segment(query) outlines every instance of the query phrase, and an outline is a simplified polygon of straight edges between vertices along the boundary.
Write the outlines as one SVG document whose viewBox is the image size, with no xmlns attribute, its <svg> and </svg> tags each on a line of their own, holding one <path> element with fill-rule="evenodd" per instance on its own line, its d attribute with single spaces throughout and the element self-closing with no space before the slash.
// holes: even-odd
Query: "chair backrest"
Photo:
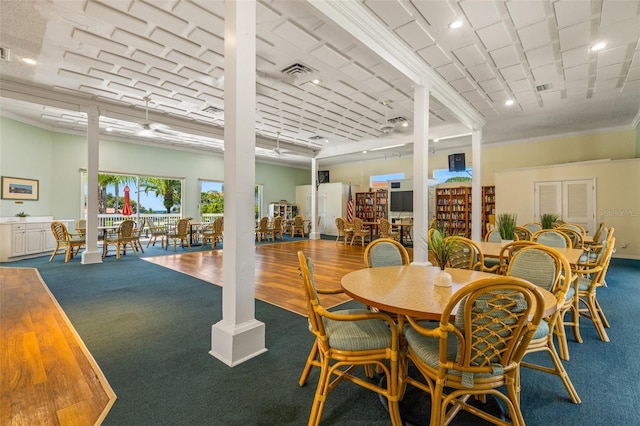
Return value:
<svg viewBox="0 0 640 426">
<path fill-rule="evenodd" d="M 491 230 L 486 233 L 484 240 L 488 242 L 500 242 L 502 241 L 500 233 L 498 229 L 499 228 L 495 228 Z"/>
<path fill-rule="evenodd" d="M 562 303 L 570 282 L 563 277 L 571 277 L 571 269 L 567 259 L 553 248 L 538 244 L 522 247 L 512 254 L 507 270 L 506 275 L 522 278 L 540 287 L 553 293 L 558 299 L 559 303 Z"/>
<path fill-rule="evenodd" d="M 273 221 L 272 227 L 276 232 L 280 232 L 282 227 L 282 217 L 280 216 L 276 216 Z"/>
<path fill-rule="evenodd" d="M 341 217 L 337 217 L 335 220 L 335 224 L 337 229 L 339 232 L 343 232 L 346 226 L 345 223 L 347 222 Z"/>
<path fill-rule="evenodd" d="M 188 218 L 182 218 L 177 222 L 176 229 L 176 234 L 177 234 L 181 236 L 186 236 L 188 233 L 190 221 Z"/>
<path fill-rule="evenodd" d="M 499 257 L 499 263 L 500 267 L 498 273 L 505 274 L 511 258 L 520 248 L 528 246 L 540 244 L 535 242 L 526 240 L 518 240 L 505 245 L 501 249 Z"/>
<path fill-rule="evenodd" d="M 133 220 L 125 220 L 119 225 L 118 230 L 118 238 L 131 238 L 134 236 L 136 227 L 136 222 Z"/>
<path fill-rule="evenodd" d="M 455 242 L 450 253 L 448 265 L 453 268 L 473 270 L 483 269 L 481 268 L 484 263 L 484 257 L 478 246 L 471 240 L 465 237 L 455 236 L 450 236 L 445 239 L 445 241 L 452 240 Z"/>
<path fill-rule="evenodd" d="M 321 314 L 324 310 L 321 305 L 316 288 L 314 274 L 314 265 L 312 259 L 306 258 L 302 251 L 298 251 L 299 267 L 301 276 L 302 276 L 305 295 L 307 302 L 309 326 L 313 334 L 316 335 L 318 343 L 327 339 L 322 339 L 326 334 Z M 328 345 L 328 342 L 321 342 L 325 345 Z"/>
<path fill-rule="evenodd" d="M 408 265 L 410 261 L 407 250 L 396 240 L 388 238 L 378 238 L 368 245 L 367 246 L 364 253 L 364 263 L 369 268 L 374 267 L 389 266 Z"/>
<path fill-rule="evenodd" d="M 363 231 L 363 223 L 362 219 L 355 217 L 354 216 L 353 222 L 353 226 L 354 232 L 358 233 L 362 233 Z"/>
<path fill-rule="evenodd" d="M 304 225 L 304 220 L 303 216 L 299 215 L 297 215 L 293 218 L 294 220 L 294 226 L 297 227 L 303 227 Z"/>
<path fill-rule="evenodd" d="M 600 222 L 599 225 L 598 229 L 596 231 L 593 236 L 593 242 L 596 243 L 599 241 L 601 233 L 602 233 L 605 228 L 605 222 Z"/>
<path fill-rule="evenodd" d="M 382 238 L 385 238 L 389 236 L 391 232 L 391 226 L 390 222 L 386 219 L 382 218 L 378 220 L 378 229 L 379 233 Z"/>
<path fill-rule="evenodd" d="M 61 242 L 65 242 L 69 240 L 69 236 L 68 231 L 66 226 L 63 222 L 57 221 L 51 222 L 51 230 L 56 240 Z"/>
<path fill-rule="evenodd" d="M 615 238 L 612 238 L 606 242 L 606 247 L 602 250 L 602 254 L 597 260 L 597 265 L 601 267 L 600 271 L 595 274 L 593 278 L 592 285 L 596 286 L 600 286 L 603 284 L 610 262 L 615 246 Z"/>
<path fill-rule="evenodd" d="M 583 248 L 583 234 L 574 228 L 566 226 L 566 225 L 555 229 L 558 231 L 563 233 L 567 235 L 571 241 L 572 248 L 576 248 L 581 249 Z"/>
<path fill-rule="evenodd" d="M 574 223 L 566 223 L 560 227 L 563 228 L 567 228 L 572 229 L 578 232 L 582 237 L 586 236 L 586 229 L 582 226 L 580 224 Z"/>
<path fill-rule="evenodd" d="M 75 227 L 76 233 L 82 236 L 86 236 L 86 219 L 78 219 L 75 223 Z"/>
<path fill-rule="evenodd" d="M 542 229 L 542 225 L 539 223 L 535 222 L 531 222 L 523 225 L 523 227 L 529 230 L 532 234 Z"/>
<path fill-rule="evenodd" d="M 568 235 L 559 231 L 555 229 L 544 229 L 534 233 L 531 240 L 550 247 L 565 248 L 572 248 L 572 244 L 571 240 Z"/>
<path fill-rule="evenodd" d="M 268 227 L 268 223 L 269 221 L 268 217 L 262 217 L 259 222 L 258 229 L 261 230 L 266 231 Z"/>
<path fill-rule="evenodd" d="M 501 371 L 510 371 L 517 368 L 542 318 L 544 310 L 544 298 L 534 285 L 522 279 L 514 277 L 497 276 L 478 280 L 465 286 L 453 295 L 443 311 L 439 327 L 439 366 L 438 377 L 443 378 L 451 371 L 461 374 L 463 384 L 470 388 L 474 388 L 474 376 Z M 408 320 L 415 329 L 420 327 L 412 317 Z M 451 357 L 451 346 L 458 348 L 457 354 Z M 454 338 L 458 343 L 454 346 L 447 341 Z M 455 313 L 455 320 L 452 325 L 449 318 Z"/>
<path fill-rule="evenodd" d="M 212 226 L 212 228 L 214 233 L 221 233 L 222 231 L 223 223 L 223 219 L 222 217 L 218 217 L 213 221 Z"/>
<path fill-rule="evenodd" d="M 532 234 L 530 230 L 524 227 L 520 226 L 516 226 L 515 229 L 515 233 L 517 237 L 518 240 L 527 240 L 525 241 L 531 240 L 532 236 Z"/>
</svg>

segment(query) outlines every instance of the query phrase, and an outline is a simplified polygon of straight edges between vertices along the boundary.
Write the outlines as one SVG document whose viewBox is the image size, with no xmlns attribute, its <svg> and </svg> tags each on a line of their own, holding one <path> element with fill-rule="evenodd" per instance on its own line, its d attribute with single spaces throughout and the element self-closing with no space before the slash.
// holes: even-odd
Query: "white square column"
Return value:
<svg viewBox="0 0 640 426">
<path fill-rule="evenodd" d="M 212 326 L 212 340 L 210 354 L 230 366 L 234 366 L 265 352 L 265 324 L 255 319 L 255 287 L 254 198 L 255 176 L 256 40 L 256 2 L 243 0 L 225 0 L 225 125 L 224 130 L 225 234 L 223 262 L 222 320 Z"/>
</svg>

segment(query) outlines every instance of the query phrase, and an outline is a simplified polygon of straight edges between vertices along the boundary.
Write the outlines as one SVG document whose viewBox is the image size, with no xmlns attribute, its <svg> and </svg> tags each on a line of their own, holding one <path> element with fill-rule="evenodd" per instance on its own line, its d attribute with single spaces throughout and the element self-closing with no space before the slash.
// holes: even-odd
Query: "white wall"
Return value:
<svg viewBox="0 0 640 426">
<path fill-rule="evenodd" d="M 0 175 L 39 180 L 40 197 L 38 201 L 26 201 L 20 205 L 11 200 L 0 200 L 0 216 L 13 216 L 19 211 L 24 211 L 32 216 L 52 216 L 57 219 L 71 219 L 81 217 L 81 195 L 80 169 L 86 169 L 87 159 L 85 137 L 52 132 L 9 119 L 0 116 Z M 200 197 L 199 179 L 224 181 L 224 164 L 222 155 L 211 153 L 157 148 L 149 146 L 101 139 L 99 155 L 100 170 L 115 173 L 171 177 L 185 180 L 183 216 L 199 217 L 198 206 Z M 295 186 L 311 182 L 310 170 L 279 166 L 265 163 L 256 163 L 256 184 L 264 184 L 264 210 L 266 213 L 269 202 L 284 199 L 295 200 Z"/>
<path fill-rule="evenodd" d="M 550 166 L 496 171 L 496 211 L 514 213 L 518 214 L 518 223 L 533 222 L 534 206 L 534 182 L 539 181 L 552 181 L 596 178 L 596 223 L 604 221 L 607 226 L 615 228 L 616 246 L 615 257 L 622 257 L 640 259 L 640 159 L 629 159 L 612 161 L 573 163 Z"/>
</svg>

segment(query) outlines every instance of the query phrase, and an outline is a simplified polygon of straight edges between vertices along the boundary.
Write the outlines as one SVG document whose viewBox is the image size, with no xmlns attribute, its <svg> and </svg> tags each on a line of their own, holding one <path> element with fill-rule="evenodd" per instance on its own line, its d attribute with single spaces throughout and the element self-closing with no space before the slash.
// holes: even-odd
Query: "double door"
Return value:
<svg viewBox="0 0 640 426">
<path fill-rule="evenodd" d="M 574 180 L 535 182 L 534 187 L 535 194 L 534 221 L 539 222 L 542 214 L 558 214 L 561 220 L 565 222 L 576 223 L 582 226 L 592 235 L 595 233 L 595 210 L 596 206 L 595 179 L 586 179 L 582 180 Z"/>
</svg>

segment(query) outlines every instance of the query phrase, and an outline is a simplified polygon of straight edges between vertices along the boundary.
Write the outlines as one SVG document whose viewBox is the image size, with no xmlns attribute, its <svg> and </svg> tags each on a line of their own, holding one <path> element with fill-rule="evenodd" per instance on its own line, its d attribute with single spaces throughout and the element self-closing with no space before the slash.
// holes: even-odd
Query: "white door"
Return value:
<svg viewBox="0 0 640 426">
<path fill-rule="evenodd" d="M 581 224 L 592 236 L 595 231 L 595 202 L 596 198 L 595 187 L 595 179 L 586 179 L 584 180 L 575 180 L 544 182 L 536 182 L 534 185 L 535 203 L 534 220 L 539 222 L 541 214 L 550 213 L 556 213 L 565 222 Z"/>
<path fill-rule="evenodd" d="M 595 229 L 595 179 L 572 181 L 563 181 L 563 213 L 562 217 L 565 222 L 576 223 L 588 230 L 590 235 L 594 235 Z"/>
</svg>

